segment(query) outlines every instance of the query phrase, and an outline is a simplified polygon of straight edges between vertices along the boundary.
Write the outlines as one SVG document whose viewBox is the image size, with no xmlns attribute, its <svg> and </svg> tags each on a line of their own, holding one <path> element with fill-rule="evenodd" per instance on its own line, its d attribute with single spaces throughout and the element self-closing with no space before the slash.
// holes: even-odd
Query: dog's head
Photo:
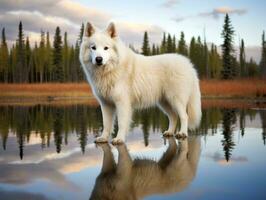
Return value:
<svg viewBox="0 0 266 200">
<path fill-rule="evenodd" d="M 82 42 L 80 50 L 80 60 L 85 64 L 91 64 L 95 67 L 104 67 L 109 65 L 112 67 L 117 60 L 116 42 L 117 36 L 117 34 L 116 29 L 114 23 L 110 23 L 106 30 L 102 31 L 99 30 L 90 23 L 88 22 L 84 30 L 84 33 Z"/>
</svg>

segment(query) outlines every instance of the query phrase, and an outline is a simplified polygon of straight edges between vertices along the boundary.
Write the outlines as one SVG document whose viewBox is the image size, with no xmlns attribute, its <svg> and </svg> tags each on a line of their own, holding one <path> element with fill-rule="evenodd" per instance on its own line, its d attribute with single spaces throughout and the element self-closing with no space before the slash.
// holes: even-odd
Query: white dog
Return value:
<svg viewBox="0 0 266 200">
<path fill-rule="evenodd" d="M 125 141 L 125 137 L 129 130 L 133 108 L 145 108 L 153 106 L 157 104 L 169 118 L 169 128 L 162 135 L 167 136 L 175 134 L 178 117 L 180 118 L 181 127 L 178 136 L 183 137 L 187 137 L 188 128 L 193 129 L 199 125 L 201 118 L 201 96 L 197 74 L 191 63 L 186 57 L 176 54 L 168 54 L 153 56 L 145 56 L 134 53 L 131 49 L 125 46 L 118 37 L 115 26 L 112 22 L 105 31 L 100 31 L 90 23 L 87 23 L 84 34 L 80 50 L 80 59 L 86 77 L 92 88 L 94 94 L 100 103 L 102 112 L 104 129 L 101 136 L 96 138 L 96 142 L 107 142 L 110 134 L 112 132 L 115 113 L 117 114 L 119 130 L 116 137 L 111 141 L 114 145 Z"/>
</svg>

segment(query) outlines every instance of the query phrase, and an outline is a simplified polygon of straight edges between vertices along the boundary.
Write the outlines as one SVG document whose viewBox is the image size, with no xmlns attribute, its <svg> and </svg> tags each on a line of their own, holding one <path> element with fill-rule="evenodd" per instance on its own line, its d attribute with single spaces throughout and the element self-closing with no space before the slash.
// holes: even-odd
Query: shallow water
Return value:
<svg viewBox="0 0 266 200">
<path fill-rule="evenodd" d="M 266 199 L 266 170 L 266 110 L 255 106 L 250 108 L 230 108 L 211 106 L 204 108 L 201 127 L 198 131 L 191 133 L 187 141 L 179 141 L 173 138 L 162 138 L 161 134 L 167 127 L 167 119 L 159 110 L 155 109 L 135 113 L 131 131 L 127 138 L 127 145 L 115 147 L 108 144 L 97 146 L 93 143 L 94 138 L 100 131 L 102 126 L 100 108 L 95 105 L 37 105 L 33 106 L 0 106 L 0 200 L 25 199 L 34 199 L 41 200 L 52 199 L 79 200 L 93 198 L 102 199 L 106 197 L 117 199 L 178 199 Z M 103 165 L 103 154 L 105 159 Z"/>
</svg>

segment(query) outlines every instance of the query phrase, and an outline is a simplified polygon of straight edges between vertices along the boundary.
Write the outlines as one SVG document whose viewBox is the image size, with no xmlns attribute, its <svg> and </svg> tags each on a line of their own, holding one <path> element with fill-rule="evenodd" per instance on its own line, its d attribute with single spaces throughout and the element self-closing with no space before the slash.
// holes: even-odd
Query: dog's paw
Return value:
<svg viewBox="0 0 266 200">
<path fill-rule="evenodd" d="M 186 139 L 187 138 L 187 134 L 180 132 L 176 134 L 176 138 L 179 139 Z"/>
<path fill-rule="evenodd" d="M 174 133 L 170 131 L 166 131 L 163 133 L 163 137 L 169 137 L 174 135 Z"/>
<path fill-rule="evenodd" d="M 114 145 L 117 145 L 125 143 L 124 142 L 124 140 L 120 138 L 116 138 L 112 139 L 112 142 L 110 142 Z"/>
<path fill-rule="evenodd" d="M 97 137 L 95 140 L 95 143 L 107 143 L 108 141 L 109 140 L 105 137 L 99 136 L 101 137 Z"/>
</svg>

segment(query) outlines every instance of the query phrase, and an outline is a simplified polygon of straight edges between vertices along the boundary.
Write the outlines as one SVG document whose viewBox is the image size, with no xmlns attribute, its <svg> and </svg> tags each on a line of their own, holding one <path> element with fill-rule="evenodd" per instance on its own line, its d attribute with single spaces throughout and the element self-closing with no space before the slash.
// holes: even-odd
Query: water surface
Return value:
<svg viewBox="0 0 266 200">
<path fill-rule="evenodd" d="M 194 132 L 190 133 L 188 140 L 183 141 L 172 138 L 162 138 L 162 133 L 167 127 L 168 123 L 167 119 L 157 108 L 135 113 L 131 130 L 127 138 L 127 144 L 116 147 L 106 144 L 97 146 L 93 143 L 94 139 L 101 131 L 102 125 L 100 108 L 96 104 L 88 105 L 26 105 L 0 106 L 0 200 L 24 199 L 49 200 L 61 199 L 70 200 L 74 199 L 78 200 L 107 197 L 115 199 L 244 199 L 266 199 L 266 155 L 266 108 L 254 106 L 235 108 L 240 106 L 204 106 L 201 128 Z"/>
</svg>

